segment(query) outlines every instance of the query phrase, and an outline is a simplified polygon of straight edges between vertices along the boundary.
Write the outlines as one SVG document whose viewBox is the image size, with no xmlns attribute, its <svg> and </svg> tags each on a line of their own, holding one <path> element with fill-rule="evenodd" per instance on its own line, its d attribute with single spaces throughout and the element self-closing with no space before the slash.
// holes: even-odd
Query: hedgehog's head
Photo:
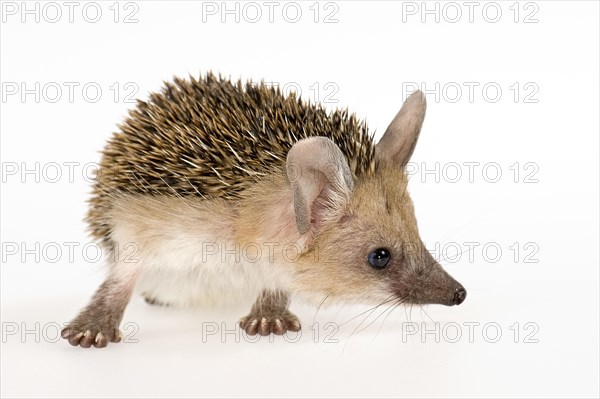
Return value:
<svg viewBox="0 0 600 399">
<path fill-rule="evenodd" d="M 415 147 L 424 117 L 426 106 L 424 95 L 419 91 L 409 97 L 376 146 L 376 172 L 354 177 L 342 152 L 331 140 L 323 137 L 315 137 L 299 141 L 289 152 L 287 159 L 287 173 L 292 189 L 297 230 L 307 239 L 307 249 L 298 260 L 297 288 L 304 292 L 326 295 L 333 299 L 388 301 L 422 304 L 432 303 L 450 305 L 461 304 L 466 296 L 465 288 L 446 273 L 425 248 L 419 235 L 412 202 L 407 191 L 407 178 L 404 169 Z"/>
</svg>

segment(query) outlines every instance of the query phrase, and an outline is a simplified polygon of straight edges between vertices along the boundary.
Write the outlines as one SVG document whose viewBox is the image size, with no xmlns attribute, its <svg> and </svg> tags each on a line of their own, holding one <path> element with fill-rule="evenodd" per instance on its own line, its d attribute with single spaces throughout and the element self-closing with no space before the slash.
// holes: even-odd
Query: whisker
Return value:
<svg viewBox="0 0 600 399">
<path fill-rule="evenodd" d="M 322 300 L 317 309 L 313 318 L 313 320 L 312 324 L 314 325 L 316 321 L 317 315 L 319 311 L 325 302 L 330 296 L 328 293 L 323 300 Z"/>
<path fill-rule="evenodd" d="M 393 309 L 393 307 L 398 305 L 403 302 L 403 299 L 401 298 L 397 298 L 399 299 L 387 307 L 389 308 L 386 309 L 382 312 L 372 321 L 365 327 L 356 332 L 359 333 L 367 329 L 374 323 L 384 314 L 389 311 L 390 307 L 391 308 Z"/>
<path fill-rule="evenodd" d="M 381 306 L 393 300 L 395 295 L 393 293 L 382 302 L 377 305 L 362 312 L 348 320 L 338 325 L 340 326 L 340 327 L 347 324 L 353 320 L 372 310 L 372 309 L 376 309 Z"/>
<path fill-rule="evenodd" d="M 420 307 L 421 313 L 425 313 L 425 314 L 431 321 L 435 323 L 436 321 L 427 313 L 423 307 L 424 306 L 418 305 Z"/>
<path fill-rule="evenodd" d="M 382 321 L 377 333 L 373 339 L 372 342 L 378 336 L 382 329 L 385 323 L 385 322 L 391 313 L 401 305 L 404 304 L 404 301 L 401 297 L 400 300 L 388 309 L 388 313 L 384 318 Z"/>
</svg>

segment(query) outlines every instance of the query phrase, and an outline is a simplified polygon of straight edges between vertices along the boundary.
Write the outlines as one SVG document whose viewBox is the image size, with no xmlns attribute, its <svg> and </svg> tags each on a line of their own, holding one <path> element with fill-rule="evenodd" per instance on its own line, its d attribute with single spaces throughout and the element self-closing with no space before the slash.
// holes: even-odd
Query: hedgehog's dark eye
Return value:
<svg viewBox="0 0 600 399">
<path fill-rule="evenodd" d="M 386 267 L 388 263 L 390 258 L 390 254 L 388 250 L 384 248 L 379 248 L 372 252 L 368 256 L 368 261 L 371 266 L 377 269 L 381 269 Z"/>
</svg>

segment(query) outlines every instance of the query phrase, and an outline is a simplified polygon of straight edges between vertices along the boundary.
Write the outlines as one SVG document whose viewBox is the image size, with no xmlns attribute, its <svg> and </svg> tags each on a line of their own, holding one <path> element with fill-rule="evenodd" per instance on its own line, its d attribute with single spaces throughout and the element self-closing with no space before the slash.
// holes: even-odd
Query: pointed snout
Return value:
<svg viewBox="0 0 600 399">
<path fill-rule="evenodd" d="M 465 301 L 467 294 L 466 288 L 441 267 L 441 266 L 428 251 L 424 250 L 418 257 L 408 259 L 407 263 L 413 267 L 407 272 L 398 274 L 392 287 L 393 291 L 407 303 L 422 304 L 436 304 L 448 306 L 460 305 Z"/>
<path fill-rule="evenodd" d="M 449 306 L 459 305 L 463 303 L 467 295 L 466 289 L 459 283 L 452 279 L 452 282 L 444 287 L 439 286 L 432 290 L 426 293 L 422 300 L 426 303 L 439 304 Z"/>
<path fill-rule="evenodd" d="M 415 302 L 425 304 L 439 304 L 449 306 L 460 305 L 466 300 L 467 292 L 463 285 L 457 281 L 450 275 L 436 262 L 430 267 L 426 273 L 422 273 L 413 286 L 412 295 Z"/>
<path fill-rule="evenodd" d="M 459 305 L 463 303 L 466 298 L 467 294 L 467 292 L 465 288 L 461 286 L 454 290 L 453 300 L 452 301 L 452 305 Z"/>
</svg>

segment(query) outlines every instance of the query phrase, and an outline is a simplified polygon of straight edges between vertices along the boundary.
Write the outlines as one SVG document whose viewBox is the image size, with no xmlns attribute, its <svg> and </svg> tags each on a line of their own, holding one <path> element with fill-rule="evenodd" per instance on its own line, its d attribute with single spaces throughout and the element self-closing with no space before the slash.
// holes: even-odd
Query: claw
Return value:
<svg viewBox="0 0 600 399">
<path fill-rule="evenodd" d="M 88 329 L 77 324 L 73 324 L 70 326 L 66 326 L 61 332 L 62 338 L 67 339 L 70 344 L 74 346 L 80 346 L 83 348 L 89 348 L 93 346 L 97 348 L 102 348 L 107 346 L 109 342 L 117 342 L 121 341 L 122 337 L 120 330 L 117 328 L 109 329 L 96 327 L 92 325 L 88 326 Z"/>
<path fill-rule="evenodd" d="M 285 327 L 281 320 L 279 319 L 275 319 L 272 325 L 272 332 L 277 335 L 283 335 L 286 331 Z"/>
<path fill-rule="evenodd" d="M 293 321 L 288 321 L 288 323 L 286 323 L 287 329 L 288 330 L 294 332 L 300 331 L 301 327 L 301 325 L 299 321 L 297 320 L 291 320 Z"/>
<path fill-rule="evenodd" d="M 287 312 L 277 317 L 271 317 L 261 316 L 255 317 L 251 314 L 240 319 L 239 324 L 242 329 L 249 335 L 254 335 L 258 334 L 262 336 L 266 336 L 270 334 L 281 335 L 285 334 L 288 331 L 296 332 L 300 330 L 301 326 L 298 320 L 293 314 Z"/>
<path fill-rule="evenodd" d="M 270 321 L 263 317 L 261 320 L 260 324 L 259 333 L 261 336 L 265 336 L 270 334 L 271 333 L 270 328 Z"/>
<path fill-rule="evenodd" d="M 122 339 L 122 334 L 120 330 L 118 329 L 116 329 L 116 331 L 113 335 L 112 343 L 113 342 L 117 343 L 120 342 Z"/>
<path fill-rule="evenodd" d="M 90 330 L 86 330 L 86 332 L 84 333 L 80 343 L 81 347 L 86 348 L 87 348 L 91 347 L 94 342 L 94 336 L 93 338 L 92 333 Z"/>
<path fill-rule="evenodd" d="M 61 332 L 61 337 L 65 339 L 67 339 L 76 332 L 75 331 L 75 330 L 68 328 L 64 328 Z"/>
<path fill-rule="evenodd" d="M 83 332 L 79 332 L 79 333 L 73 336 L 70 336 L 68 340 L 70 344 L 74 346 L 78 346 L 84 334 Z"/>
<path fill-rule="evenodd" d="M 100 332 L 96 335 L 96 337 L 94 342 L 94 346 L 97 348 L 102 348 L 107 346 L 108 342 L 107 338 Z"/>
<path fill-rule="evenodd" d="M 259 322 L 257 319 L 254 319 L 250 321 L 250 323 L 246 326 L 245 331 L 250 335 L 254 335 L 256 334 L 258 330 Z"/>
</svg>

